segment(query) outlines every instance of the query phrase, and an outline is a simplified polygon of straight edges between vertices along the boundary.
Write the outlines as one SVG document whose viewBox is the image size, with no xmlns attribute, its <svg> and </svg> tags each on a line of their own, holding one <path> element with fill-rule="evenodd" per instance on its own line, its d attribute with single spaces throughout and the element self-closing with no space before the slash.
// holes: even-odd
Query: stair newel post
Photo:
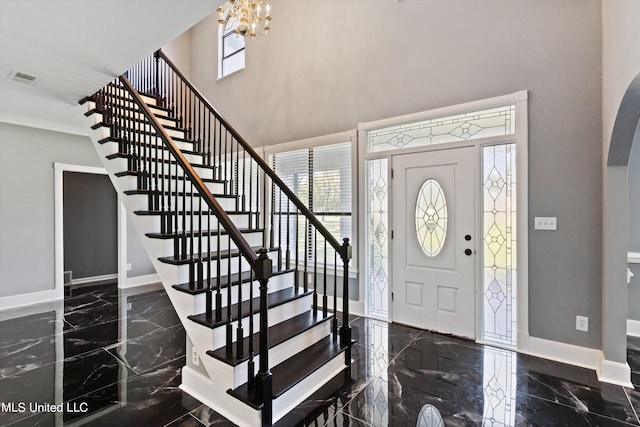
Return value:
<svg viewBox="0 0 640 427">
<path fill-rule="evenodd" d="M 166 235 L 167 231 L 167 219 L 165 207 L 165 194 L 166 186 L 165 167 L 164 150 L 160 149 L 158 154 L 161 158 L 160 159 L 160 187 L 158 195 L 159 199 L 159 206 L 161 213 L 161 233 Z M 166 161 L 170 161 L 171 155 L 168 160 Z"/>
<path fill-rule="evenodd" d="M 195 287 L 195 269 L 196 263 L 194 254 L 195 250 L 194 245 L 195 234 L 194 225 L 194 218 L 195 214 L 194 205 L 194 195 L 195 189 L 192 182 L 190 180 L 190 194 L 189 198 L 190 210 L 189 249 L 189 288 L 192 289 Z"/>
<path fill-rule="evenodd" d="M 327 241 L 325 237 L 324 242 L 324 255 L 323 278 L 323 317 L 327 316 L 328 311 L 327 304 L 328 306 L 327 285 Z"/>
<path fill-rule="evenodd" d="M 345 371 L 346 378 L 350 378 L 351 374 L 351 349 L 352 331 L 349 322 L 349 263 L 352 257 L 352 247 L 350 246 L 348 238 L 344 238 L 342 247 L 341 248 L 341 256 L 343 264 L 343 316 L 342 325 L 340 331 L 341 346 L 346 347 L 345 354 L 345 364 L 347 368 Z"/>
<path fill-rule="evenodd" d="M 269 369 L 269 358 L 268 313 L 268 281 L 272 274 L 272 262 L 267 255 L 267 249 L 263 247 L 258 252 L 259 255 L 254 268 L 256 277 L 260 283 L 260 332 L 259 341 L 260 345 L 259 352 L 260 356 L 259 367 L 259 371 L 256 377 L 255 386 L 255 397 L 263 403 L 262 416 L 262 426 L 270 426 L 272 423 L 272 399 L 273 391 L 272 374 Z"/>
<path fill-rule="evenodd" d="M 289 199 L 287 197 L 286 202 L 287 206 L 286 215 L 286 220 L 287 224 L 286 231 L 286 242 L 285 263 L 285 268 L 288 270 L 290 267 L 291 256 L 290 245 L 290 206 L 291 204 Z"/>
<path fill-rule="evenodd" d="M 221 245 L 221 228 L 219 220 L 217 222 L 217 235 L 216 239 L 217 243 L 216 270 L 216 278 L 217 282 L 216 293 L 216 305 L 215 318 L 216 322 L 220 322 L 222 317 L 222 305 L 221 282 L 221 259 L 220 255 Z"/>
<path fill-rule="evenodd" d="M 304 232 L 305 233 L 304 240 L 304 250 L 303 254 L 304 258 L 303 283 L 303 288 L 305 293 L 308 292 L 309 283 L 308 264 L 309 239 L 310 231 L 308 223 L 308 219 L 305 215 L 305 219 Z"/>
<path fill-rule="evenodd" d="M 227 246 L 228 250 L 227 261 L 227 305 L 226 309 L 227 313 L 226 332 L 226 350 L 228 354 L 232 352 L 233 335 L 232 318 L 233 315 L 232 310 L 232 285 L 231 287 L 232 279 L 231 274 L 232 268 L 231 257 L 231 251 L 232 243 L 230 234 L 228 234 L 228 242 Z"/>
<path fill-rule="evenodd" d="M 199 228 L 198 233 L 198 253 L 200 254 L 198 258 L 197 269 L 197 289 L 202 289 L 204 285 L 204 266 L 202 258 L 203 254 L 203 235 L 202 207 L 202 197 L 198 194 L 198 224 Z M 207 247 L 207 251 L 211 251 L 209 247 Z M 208 256 L 207 259 L 211 257 Z M 208 235 L 208 229 L 207 232 Z"/>
<path fill-rule="evenodd" d="M 317 276 L 318 272 L 317 263 L 318 256 L 317 245 L 317 228 L 314 227 L 313 240 L 313 269 L 314 267 L 313 276 L 313 312 L 314 316 L 317 315 L 318 303 L 318 296 L 317 292 L 318 282 Z"/>
<path fill-rule="evenodd" d="M 181 259 L 186 259 L 187 255 L 187 251 L 186 218 L 186 204 L 187 182 L 187 176 L 183 171 L 182 176 L 182 180 L 183 184 L 182 189 L 182 207 L 181 212 L 182 216 L 181 241 L 180 250 L 181 248 Z"/>
<path fill-rule="evenodd" d="M 294 278 L 294 283 L 296 294 L 299 290 L 299 286 L 300 284 L 298 267 L 299 265 L 299 244 L 298 240 L 299 232 L 299 219 L 300 213 L 296 207 L 294 214 L 295 226 L 294 232 L 295 252 L 295 259 L 294 263 L 295 267 Z"/>
<path fill-rule="evenodd" d="M 213 305 L 212 296 L 212 286 L 211 281 L 212 271 L 211 264 L 211 255 L 207 259 L 207 277 L 206 281 L 207 285 L 206 300 L 206 315 L 207 319 L 212 319 L 212 303 Z M 207 206 L 207 247 L 209 252 L 211 252 L 211 209 Z"/>
<path fill-rule="evenodd" d="M 249 198 L 248 203 L 249 201 L 249 211 L 253 213 L 249 215 L 249 229 L 253 229 L 258 227 L 258 218 L 254 216 L 258 214 L 254 212 L 258 210 L 258 206 L 256 206 L 254 211 L 252 202 L 253 196 L 253 161 L 250 157 L 249 162 L 249 195 L 248 193 Z M 256 202 L 258 199 L 256 193 Z M 254 222 L 256 225 L 255 227 L 253 226 Z M 259 188 L 258 186 L 255 187 Z"/>
<path fill-rule="evenodd" d="M 237 283 L 238 295 L 237 299 L 238 301 L 237 316 L 236 347 L 236 351 L 237 357 L 242 357 L 244 352 L 244 347 L 243 345 L 244 335 L 242 317 L 242 301 L 243 303 L 242 294 L 242 260 L 243 258 L 242 254 L 239 254 L 238 259 L 238 285 Z M 250 311 L 249 316 L 251 316 L 254 314 Z"/>
<path fill-rule="evenodd" d="M 282 196 L 283 194 L 281 190 L 279 190 L 278 211 L 277 210 L 278 220 L 278 263 L 277 270 L 280 271 L 282 270 L 282 238 L 283 234 L 282 219 L 283 214 L 282 201 Z"/>
<path fill-rule="evenodd" d="M 334 253 L 334 272 L 333 305 L 334 309 L 333 310 L 332 331 L 334 340 L 337 340 L 338 326 L 338 321 L 337 316 L 338 318 L 337 295 L 337 286 L 338 266 L 338 262 L 337 257 L 338 253 L 336 250 Z"/>
<path fill-rule="evenodd" d="M 157 51 L 153 53 L 155 70 L 154 75 L 154 93 L 156 101 L 156 105 L 163 106 L 161 93 L 160 88 L 160 63 L 159 52 Z"/>
<path fill-rule="evenodd" d="M 254 309 L 253 303 L 254 293 L 253 288 L 254 276 L 254 272 L 252 268 L 250 272 L 249 301 L 249 312 L 251 313 L 249 317 L 249 344 L 248 351 L 249 355 L 248 368 L 248 388 L 249 392 L 253 392 L 255 388 L 255 373 L 254 350 L 253 336 L 254 334 L 254 315 L 253 317 Z"/>
</svg>

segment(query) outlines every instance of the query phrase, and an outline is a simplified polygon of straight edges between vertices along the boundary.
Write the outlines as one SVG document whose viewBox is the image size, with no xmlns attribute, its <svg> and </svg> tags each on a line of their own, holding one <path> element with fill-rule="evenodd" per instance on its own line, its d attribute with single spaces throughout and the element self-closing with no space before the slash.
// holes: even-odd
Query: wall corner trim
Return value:
<svg viewBox="0 0 640 427">
<path fill-rule="evenodd" d="M 596 370 L 599 381 L 617 385 L 630 388 L 634 387 L 630 380 L 631 376 L 631 370 L 629 365 L 625 361 L 624 363 L 611 361 L 604 358 L 604 354 L 601 352 L 601 360 L 598 369 Z"/>
</svg>

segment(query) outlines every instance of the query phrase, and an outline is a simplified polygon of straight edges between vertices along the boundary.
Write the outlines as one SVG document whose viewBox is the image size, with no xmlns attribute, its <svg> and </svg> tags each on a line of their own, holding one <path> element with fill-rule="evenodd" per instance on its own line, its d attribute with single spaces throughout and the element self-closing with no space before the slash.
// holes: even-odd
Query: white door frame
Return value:
<svg viewBox="0 0 640 427">
<path fill-rule="evenodd" d="M 64 299 L 64 216 L 63 179 L 65 171 L 102 175 L 108 175 L 106 169 L 98 167 L 85 166 L 60 163 L 54 163 L 54 253 L 55 259 L 54 264 L 55 284 L 54 289 L 55 295 L 55 299 Z M 118 231 L 118 283 L 126 283 L 126 261 L 127 257 L 126 250 L 127 243 L 126 224 L 126 217 L 121 215 L 121 211 L 122 203 L 118 194 L 118 223 L 117 227 Z"/>
<path fill-rule="evenodd" d="M 470 146 L 475 146 L 476 178 L 476 194 L 481 195 L 480 188 L 482 177 L 481 148 L 487 146 L 516 141 L 517 156 L 516 160 L 518 189 L 517 194 L 517 224 L 518 230 L 517 251 L 518 256 L 517 283 L 517 333 L 517 347 L 527 342 L 529 337 L 528 306 L 528 141 L 528 91 L 521 91 L 512 94 L 387 119 L 358 124 L 358 143 L 359 163 L 358 179 L 361 184 L 359 195 L 359 206 L 366 206 L 366 189 L 368 185 L 366 178 L 366 160 L 387 158 L 389 167 L 388 176 L 391 177 L 392 156 L 397 155 Z M 515 105 L 516 134 L 436 145 L 371 153 L 366 153 L 366 130 L 371 129 L 483 110 L 506 105 Z M 482 262 L 476 262 L 476 278 L 475 282 L 476 296 L 476 341 L 481 342 L 483 321 L 482 300 Z M 475 235 L 481 237 L 481 197 L 476 197 L 475 206 L 477 217 Z M 367 268 L 366 264 L 367 258 L 364 253 L 360 258 L 359 272 L 366 278 Z M 366 280 L 360 280 L 360 293 L 366 300 L 368 288 Z M 359 241 L 363 243 L 367 242 L 366 227 L 359 227 Z M 360 224 L 367 224 L 367 208 L 359 210 Z M 393 254 L 389 253 L 389 269 L 393 270 Z M 393 210 L 389 208 L 389 224 L 393 224 Z M 478 260 L 482 260 L 482 251 L 478 251 Z M 394 319 L 390 304 L 390 319 Z M 393 200 L 393 195 L 389 194 L 389 200 Z M 365 311 L 369 307 L 365 301 Z M 391 284 L 387 292 L 391 292 Z M 390 270 L 389 277 L 393 274 Z"/>
</svg>

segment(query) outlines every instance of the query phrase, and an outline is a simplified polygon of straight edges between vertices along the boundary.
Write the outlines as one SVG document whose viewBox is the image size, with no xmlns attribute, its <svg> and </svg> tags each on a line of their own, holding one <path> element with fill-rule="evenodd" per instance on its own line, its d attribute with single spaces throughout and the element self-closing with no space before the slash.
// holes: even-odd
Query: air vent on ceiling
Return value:
<svg viewBox="0 0 640 427">
<path fill-rule="evenodd" d="M 13 71 L 9 77 L 12 80 L 31 85 L 34 85 L 39 79 L 35 76 L 17 71 Z"/>
</svg>

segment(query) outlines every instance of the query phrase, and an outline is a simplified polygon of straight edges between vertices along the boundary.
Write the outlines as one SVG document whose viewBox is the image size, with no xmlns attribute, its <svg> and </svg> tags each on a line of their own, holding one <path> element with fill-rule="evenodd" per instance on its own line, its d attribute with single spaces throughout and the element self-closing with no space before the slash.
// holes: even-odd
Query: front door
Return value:
<svg viewBox="0 0 640 427">
<path fill-rule="evenodd" d="M 475 338 L 475 250 L 477 238 L 474 234 L 475 226 L 475 190 L 474 147 L 453 149 L 392 156 L 394 176 L 392 180 L 393 214 L 392 266 L 392 311 L 393 321 L 440 332 Z"/>
</svg>

